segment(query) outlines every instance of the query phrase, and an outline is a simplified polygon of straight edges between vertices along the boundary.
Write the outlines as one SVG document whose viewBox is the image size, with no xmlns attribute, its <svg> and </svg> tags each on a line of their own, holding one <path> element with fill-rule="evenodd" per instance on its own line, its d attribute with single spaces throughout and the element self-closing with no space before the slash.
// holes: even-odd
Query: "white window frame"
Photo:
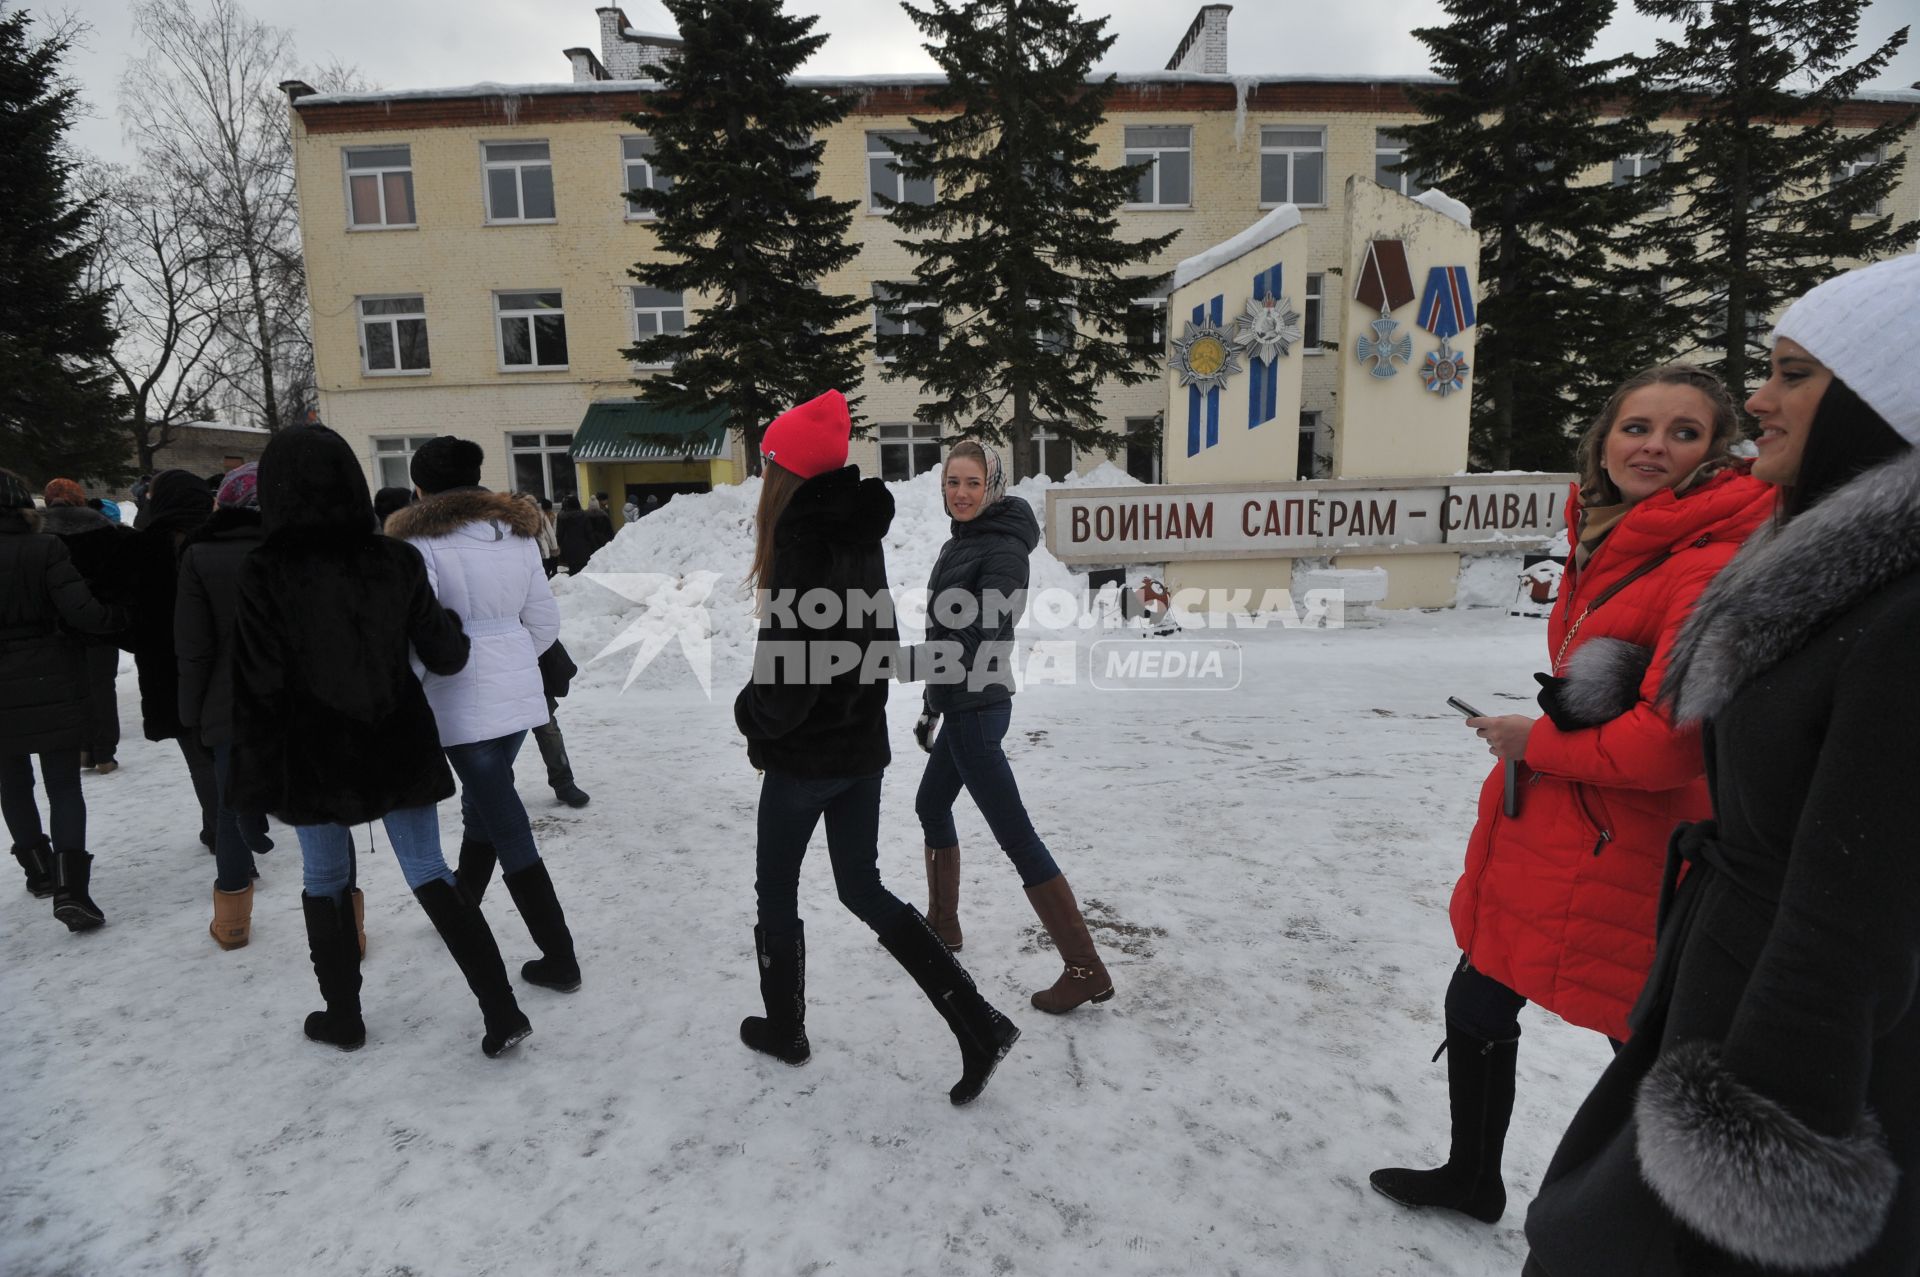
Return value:
<svg viewBox="0 0 1920 1277">
<path fill-rule="evenodd" d="M 548 139 L 531 138 L 527 139 L 494 139 L 480 141 L 482 196 L 486 225 L 553 224 L 557 222 L 558 187 L 554 179 L 551 144 Z M 553 191 L 554 215 L 546 217 L 532 218 L 524 216 L 497 217 L 492 204 L 491 173 L 497 171 L 511 171 L 515 172 L 516 206 L 523 215 L 526 208 L 524 170 L 545 166 Z M 529 146 L 533 145 L 547 146 L 548 154 L 544 161 L 529 159 L 495 160 L 488 158 L 488 148 L 495 146 Z"/>
<path fill-rule="evenodd" d="M 627 289 L 628 307 L 632 334 L 635 343 L 646 337 L 668 332 L 666 321 L 668 316 L 677 313 L 680 317 L 681 328 L 676 331 L 684 331 L 687 311 L 684 292 L 679 295 L 681 299 L 679 306 L 641 306 L 637 294 L 642 285 L 628 285 Z M 643 363 L 629 361 L 635 370 L 664 370 L 672 367 L 671 363 Z M 639 320 L 643 314 L 655 317 L 656 327 L 655 333 L 642 333 Z"/>
<path fill-rule="evenodd" d="M 566 310 L 563 290 L 556 288 L 497 289 L 492 293 L 497 366 L 501 373 L 555 372 L 568 370 L 569 363 L 545 364 L 538 362 L 539 352 L 537 327 L 533 322 L 535 317 L 559 317 L 565 331 Z M 509 365 L 505 358 L 504 323 L 510 319 L 523 320 L 527 323 L 529 348 L 536 362 L 523 365 Z M 561 298 L 558 308 L 503 309 L 502 300 L 509 296 L 549 293 Z M 566 340 L 570 357 L 571 337 L 568 333 Z"/>
<path fill-rule="evenodd" d="M 887 474 L 886 459 L 889 449 L 896 452 L 903 449 L 907 452 L 907 479 L 931 469 L 938 469 L 940 465 L 939 427 L 935 424 L 915 421 L 903 423 L 885 423 L 877 426 L 875 432 L 878 472 L 884 480 Z M 930 450 L 934 459 L 930 466 L 915 469 L 914 460 L 915 453 L 922 450 Z"/>
<path fill-rule="evenodd" d="M 1326 315 L 1324 277 L 1323 272 L 1308 272 L 1301 302 L 1302 328 L 1302 355 L 1321 355 L 1327 351 L 1323 343 L 1326 329 Z M 1317 313 L 1317 322 L 1310 326 L 1306 323 L 1309 313 Z M 1319 342 L 1310 343 L 1306 340 L 1310 332 Z"/>
<path fill-rule="evenodd" d="M 1037 425 L 1031 431 L 1030 440 L 1036 448 L 1035 465 L 1032 471 L 1037 474 L 1046 474 L 1045 460 L 1048 444 L 1064 444 L 1067 449 L 1067 465 L 1062 479 L 1076 473 L 1078 459 L 1077 450 L 1070 441 L 1055 433 L 1045 425 Z"/>
<path fill-rule="evenodd" d="M 341 148 L 343 184 L 347 231 L 352 232 L 371 232 L 418 229 L 418 199 L 413 185 L 410 142 L 384 146 L 354 146 Z M 373 176 L 380 205 L 381 221 L 364 223 L 355 222 L 352 183 L 355 176 Z M 413 219 L 405 222 L 387 221 L 386 176 L 393 173 L 406 173 L 409 200 L 413 205 Z M 407 150 L 409 159 L 405 165 L 384 165 L 360 168 L 353 167 L 352 156 L 387 150 Z"/>
<path fill-rule="evenodd" d="M 357 337 L 360 351 L 362 375 L 368 377 L 427 376 L 432 372 L 430 334 L 426 332 L 427 317 L 423 294 L 414 293 L 364 295 L 356 297 Z M 401 368 L 401 346 L 398 330 L 399 322 L 418 320 L 428 341 L 428 363 L 424 368 Z M 390 369 L 376 369 L 371 366 L 366 330 L 372 324 L 388 326 L 394 353 L 395 367 Z M 420 303 L 416 311 L 391 313 L 368 316 L 365 308 L 367 302 L 402 301 L 415 298 Z"/>
<path fill-rule="evenodd" d="M 649 189 L 665 191 L 671 188 L 673 179 L 661 177 L 654 166 L 651 152 L 638 159 L 630 158 L 626 151 L 626 143 L 636 141 L 653 142 L 651 136 L 646 134 L 629 134 L 621 137 L 621 198 L 627 221 L 656 221 L 659 215 L 649 210 L 636 209 L 627 193 L 643 186 Z M 632 170 L 637 166 L 645 166 L 647 177 L 645 184 L 632 181 Z"/>
<path fill-rule="evenodd" d="M 1382 156 L 1392 156 L 1388 163 L 1397 164 L 1405 160 L 1406 148 L 1404 139 L 1396 129 L 1376 127 L 1374 145 L 1374 179 L 1376 184 L 1409 197 L 1416 197 L 1432 188 L 1411 173 L 1389 174 L 1396 184 L 1390 185 L 1381 179 Z M 1383 145 L 1383 139 L 1391 139 L 1394 145 Z"/>
<path fill-rule="evenodd" d="M 877 203 L 873 174 L 873 161 L 887 159 L 893 178 L 893 190 L 887 193 L 898 203 L 931 204 L 938 200 L 938 185 L 930 181 L 928 185 L 933 188 L 926 201 L 909 201 L 904 198 L 907 179 L 892 162 L 897 156 L 885 139 L 896 137 L 915 142 L 925 142 L 926 136 L 911 129 L 865 130 L 866 157 L 867 209 L 868 215 L 886 217 L 892 210 Z"/>
<path fill-rule="evenodd" d="M 1302 208 L 1327 208 L 1329 179 L 1326 129 L 1324 125 L 1295 124 L 1266 124 L 1261 126 L 1259 162 L 1255 178 L 1263 189 L 1267 156 L 1283 156 L 1287 157 L 1286 199 L 1271 201 L 1264 198 L 1264 189 L 1258 192 L 1261 196 L 1258 207 L 1268 209 L 1289 203 Z M 1316 153 L 1320 158 L 1320 198 L 1316 201 L 1303 201 L 1293 198 L 1298 184 L 1294 156 Z M 1269 144 L 1266 139 L 1269 132 L 1318 133 L 1318 146 L 1305 146 L 1277 143 Z"/>
<path fill-rule="evenodd" d="M 371 439 L 371 469 L 375 488 L 394 486 L 411 488 L 410 465 L 413 454 L 434 438 L 431 434 L 404 436 L 376 436 Z M 400 482 L 390 484 L 384 481 L 389 477 L 382 470 L 383 462 L 396 461 L 400 467 Z M 399 445 L 394 447 L 384 445 Z"/>
<path fill-rule="evenodd" d="M 1842 165 L 1834 175 L 1834 180 L 1846 180 L 1885 161 L 1886 156 L 1885 147 L 1876 149 L 1869 155 Z M 1875 218 L 1885 216 L 1885 200 L 1876 203 L 1871 209 L 1852 214 L 1857 218 Z"/>
<path fill-rule="evenodd" d="M 919 311 L 935 311 L 939 308 L 932 303 L 918 303 L 910 305 L 885 307 L 886 312 L 898 317 L 901 335 L 923 335 L 929 330 L 912 318 L 913 313 Z M 879 353 L 879 342 L 884 304 L 891 299 L 882 296 L 883 284 L 876 282 L 872 284 L 872 300 L 871 313 L 875 361 L 882 364 L 892 364 L 896 360 L 891 357 L 882 357 Z"/>
<path fill-rule="evenodd" d="M 551 468 L 545 459 L 556 454 L 569 457 L 574 436 L 570 431 L 508 430 L 504 435 L 508 460 L 507 473 L 512 491 L 519 492 L 516 458 L 523 456 L 538 456 L 542 458 L 540 469 L 543 489 L 535 495 L 557 502 L 560 498 L 553 489 Z M 513 440 L 520 435 L 533 435 L 541 441 L 535 445 L 516 445 Z M 558 444 L 554 440 L 565 441 Z M 575 495 L 577 495 L 577 475 Z"/>
<path fill-rule="evenodd" d="M 1196 179 L 1194 162 L 1193 129 L 1191 125 L 1165 124 L 1123 126 L 1122 145 L 1126 164 L 1142 163 L 1137 157 L 1146 157 L 1153 164 L 1150 173 L 1155 198 L 1148 202 L 1129 201 L 1122 207 L 1136 211 L 1193 209 Z M 1187 199 L 1179 204 L 1160 200 L 1161 155 L 1184 153 L 1187 157 Z M 1126 134 L 1133 129 L 1181 130 L 1186 133 L 1186 146 L 1158 143 L 1135 146 L 1128 144 Z"/>
<path fill-rule="evenodd" d="M 1168 331 L 1169 298 L 1163 297 L 1132 298 L 1129 311 L 1130 319 L 1135 311 L 1146 310 L 1153 312 L 1151 324 L 1155 339 L 1150 352 L 1156 357 L 1164 357 L 1167 345 Z"/>
</svg>

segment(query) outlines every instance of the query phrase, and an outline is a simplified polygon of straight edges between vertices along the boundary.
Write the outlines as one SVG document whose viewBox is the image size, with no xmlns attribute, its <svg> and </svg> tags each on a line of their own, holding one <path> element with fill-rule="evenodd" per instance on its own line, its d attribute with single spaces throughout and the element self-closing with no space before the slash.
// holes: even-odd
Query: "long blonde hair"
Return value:
<svg viewBox="0 0 1920 1277">
<path fill-rule="evenodd" d="M 779 521 L 796 492 L 807 480 L 770 459 L 764 459 L 761 490 L 755 516 L 755 551 L 745 582 L 749 590 L 757 592 L 769 588 L 774 561 L 775 535 Z"/>
</svg>

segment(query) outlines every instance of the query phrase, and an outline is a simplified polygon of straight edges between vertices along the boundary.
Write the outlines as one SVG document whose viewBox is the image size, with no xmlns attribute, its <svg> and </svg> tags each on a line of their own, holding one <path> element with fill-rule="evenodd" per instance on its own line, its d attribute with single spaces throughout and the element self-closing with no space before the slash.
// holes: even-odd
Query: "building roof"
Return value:
<svg viewBox="0 0 1920 1277">
<path fill-rule="evenodd" d="M 724 409 L 703 413 L 676 413 L 631 397 L 592 402 L 574 434 L 569 457 L 576 462 L 672 462 L 722 459 L 727 455 L 726 413 Z"/>
</svg>

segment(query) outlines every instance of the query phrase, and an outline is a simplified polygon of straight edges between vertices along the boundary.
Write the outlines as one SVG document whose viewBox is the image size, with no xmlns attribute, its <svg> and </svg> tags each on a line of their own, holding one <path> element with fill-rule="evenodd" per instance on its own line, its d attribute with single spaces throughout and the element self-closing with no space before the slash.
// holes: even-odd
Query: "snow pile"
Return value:
<svg viewBox="0 0 1920 1277">
<path fill-rule="evenodd" d="M 1448 196 L 1436 189 L 1431 189 L 1418 196 L 1413 197 L 1415 202 L 1452 219 L 1464 227 L 1471 229 L 1472 224 L 1470 211 L 1465 204 Z"/>
<path fill-rule="evenodd" d="M 589 682 L 626 680 L 632 661 L 621 654 L 663 648 L 665 653 L 634 680 L 643 685 L 662 686 L 686 680 L 687 664 L 677 653 L 687 634 L 708 630 L 715 685 L 723 688 L 744 678 L 751 659 L 756 623 L 745 577 L 753 556 L 753 520 L 761 489 L 757 478 L 702 494 L 676 496 L 654 513 L 625 527 L 589 563 L 586 576 L 553 580 L 565 619 L 561 636 Z M 930 470 L 910 479 L 888 484 L 897 511 L 884 545 L 890 587 L 899 606 L 903 640 L 916 641 L 924 634 L 924 605 L 915 606 L 951 528 L 941 500 L 939 470 Z M 1115 487 L 1138 483 L 1109 461 L 1058 483 L 1040 475 L 1024 480 L 1008 491 L 1028 501 L 1045 530 L 1045 492 L 1054 487 Z M 1031 557 L 1030 590 L 1085 592 L 1085 576 L 1074 574 L 1047 550 L 1044 540 Z M 1046 619 L 1030 612 L 1022 624 L 1023 637 L 1042 630 Z M 705 610 L 705 625 L 693 614 Z"/>
<path fill-rule="evenodd" d="M 1302 216 L 1294 204 L 1283 204 L 1274 208 L 1259 220 L 1235 236 L 1203 252 L 1178 263 L 1173 276 L 1172 289 L 1176 290 L 1212 271 L 1262 246 L 1289 230 L 1302 225 Z"/>
</svg>

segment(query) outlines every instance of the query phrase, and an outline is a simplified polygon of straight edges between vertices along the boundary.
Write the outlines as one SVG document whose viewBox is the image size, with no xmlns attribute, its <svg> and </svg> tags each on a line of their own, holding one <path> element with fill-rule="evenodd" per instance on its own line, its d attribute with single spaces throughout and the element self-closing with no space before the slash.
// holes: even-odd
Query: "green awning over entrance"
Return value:
<svg viewBox="0 0 1920 1277">
<path fill-rule="evenodd" d="M 698 415 L 673 412 L 630 398 L 593 401 L 574 434 L 569 456 L 576 462 L 670 462 L 716 460 L 728 455 L 724 409 Z"/>
</svg>

